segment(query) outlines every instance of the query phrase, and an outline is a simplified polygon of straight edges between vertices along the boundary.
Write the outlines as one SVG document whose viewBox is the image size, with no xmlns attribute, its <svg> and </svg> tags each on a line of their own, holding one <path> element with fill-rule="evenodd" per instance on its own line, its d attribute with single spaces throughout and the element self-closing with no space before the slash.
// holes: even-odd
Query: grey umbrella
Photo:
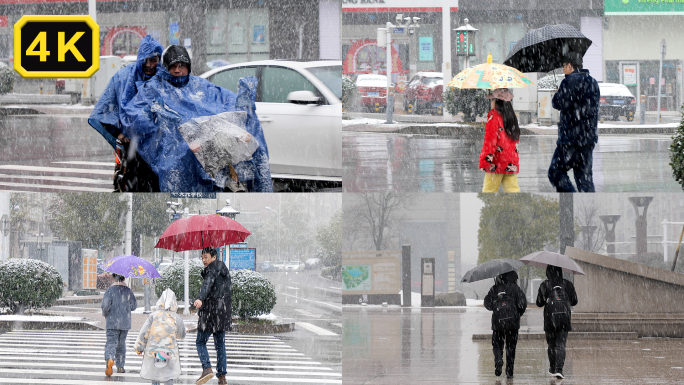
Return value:
<svg viewBox="0 0 684 385">
<path fill-rule="evenodd" d="M 494 259 L 479 265 L 465 273 L 461 282 L 468 283 L 495 277 L 498 275 L 516 270 L 525 264 L 515 259 Z"/>
<path fill-rule="evenodd" d="M 569 52 L 575 52 L 583 56 L 591 45 L 592 41 L 586 37 L 577 29 L 567 24 L 560 24 L 556 25 L 546 25 L 540 28 L 528 31 L 515 45 L 504 60 L 503 64 L 513 67 L 523 72 L 549 72 L 562 66 L 562 56 Z"/>
<path fill-rule="evenodd" d="M 561 254 L 545 251 L 540 251 L 538 252 L 532 253 L 520 259 L 520 261 L 528 265 L 545 268 L 550 265 L 561 267 L 564 272 L 569 273 L 582 275 L 586 275 L 578 264 L 573 260 L 568 257 Z"/>
</svg>

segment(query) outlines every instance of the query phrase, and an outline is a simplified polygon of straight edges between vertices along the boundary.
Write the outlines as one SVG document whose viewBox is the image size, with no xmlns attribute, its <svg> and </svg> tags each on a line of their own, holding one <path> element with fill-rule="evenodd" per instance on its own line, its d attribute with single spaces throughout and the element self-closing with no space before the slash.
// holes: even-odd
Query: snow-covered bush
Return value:
<svg viewBox="0 0 684 385">
<path fill-rule="evenodd" d="M 15 77 L 15 71 L 11 68 L 3 63 L 0 63 L 0 94 L 5 94 L 11 92 L 13 88 Z"/>
<path fill-rule="evenodd" d="M 445 109 L 454 116 L 460 112 L 464 113 L 464 122 L 475 122 L 477 116 L 485 116 L 490 109 L 490 100 L 485 98 L 485 93 L 483 90 L 475 89 L 460 89 L 453 87 L 448 87 L 443 95 L 443 104 Z"/>
<path fill-rule="evenodd" d="M 258 316 L 264 314 L 269 314 L 276 302 L 275 290 L 273 284 L 259 273 L 245 269 L 231 270 L 232 292 L 232 310 L 233 314 L 245 319 Z"/>
<path fill-rule="evenodd" d="M 12 313 L 23 313 L 25 309 L 50 307 L 62 294 L 64 283 L 60 274 L 53 266 L 39 260 L 23 259 L 11 259 L 0 262 L 0 307 L 8 307 Z"/>
<path fill-rule="evenodd" d="M 359 98 L 358 88 L 354 81 L 350 77 L 346 75 L 342 75 L 342 100 L 343 106 L 345 110 L 354 110 Z"/>
<path fill-rule="evenodd" d="M 676 181 L 680 183 L 684 189 L 684 115 L 683 113 L 681 122 L 674 135 L 670 149 L 670 163 L 669 163 L 673 170 L 673 175 Z M 682 105 L 682 109 L 684 109 L 684 105 Z"/>
<path fill-rule="evenodd" d="M 155 292 L 158 298 L 166 288 L 170 288 L 176 295 L 178 299 L 182 301 L 184 297 L 184 259 L 175 262 L 164 269 L 162 273 L 162 277 L 155 280 Z M 197 259 L 189 259 L 189 298 L 191 302 L 198 296 L 203 280 L 201 273 L 204 268 L 202 262 Z"/>
</svg>

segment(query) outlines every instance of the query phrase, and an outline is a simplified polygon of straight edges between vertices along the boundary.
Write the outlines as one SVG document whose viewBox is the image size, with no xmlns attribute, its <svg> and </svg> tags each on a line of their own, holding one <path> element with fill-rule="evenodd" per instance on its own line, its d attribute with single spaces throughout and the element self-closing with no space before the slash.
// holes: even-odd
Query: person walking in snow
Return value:
<svg viewBox="0 0 684 385">
<path fill-rule="evenodd" d="M 184 321 L 177 312 L 178 307 L 175 293 L 168 287 L 160 297 L 156 305 L 157 310 L 150 315 L 141 329 L 135 344 L 135 350 L 138 355 L 142 355 L 143 359 L 140 374 L 143 379 L 152 381 L 152 385 L 172 385 L 174 380 L 181 376 L 181 367 L 178 340 L 185 338 L 186 332 Z"/>
<path fill-rule="evenodd" d="M 479 169 L 485 172 L 483 187 L 483 192 L 497 192 L 502 184 L 505 192 L 520 192 L 517 175 L 519 171 L 519 144 L 520 130 L 517 119 L 511 103 L 513 95 L 507 88 L 503 89 L 496 89 L 485 97 L 491 100 L 491 111 L 488 113 L 484 141 L 479 160 Z"/>
<path fill-rule="evenodd" d="M 115 281 L 106 291 L 103 297 L 101 305 L 102 314 L 106 319 L 106 335 L 107 339 L 105 347 L 106 376 L 111 376 L 113 372 L 113 365 L 116 364 L 117 369 L 117 373 L 125 373 L 126 338 L 128 333 L 131 328 L 131 312 L 137 308 L 137 301 L 133 292 L 124 281 L 125 277 L 117 274 L 112 274 Z"/>
</svg>

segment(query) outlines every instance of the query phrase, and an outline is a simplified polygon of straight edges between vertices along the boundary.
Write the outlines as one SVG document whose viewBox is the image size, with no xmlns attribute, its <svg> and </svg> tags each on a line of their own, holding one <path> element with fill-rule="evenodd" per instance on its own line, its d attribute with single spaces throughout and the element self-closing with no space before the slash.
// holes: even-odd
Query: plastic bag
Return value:
<svg viewBox="0 0 684 385">
<path fill-rule="evenodd" d="M 194 118 L 179 126 L 178 129 L 204 169 L 212 178 L 215 178 L 219 170 L 243 161 L 251 160 L 252 156 L 259 146 L 258 142 L 246 131 L 242 127 L 246 126 L 247 112 L 241 111 L 237 112 L 224 112 L 216 115 Z"/>
</svg>

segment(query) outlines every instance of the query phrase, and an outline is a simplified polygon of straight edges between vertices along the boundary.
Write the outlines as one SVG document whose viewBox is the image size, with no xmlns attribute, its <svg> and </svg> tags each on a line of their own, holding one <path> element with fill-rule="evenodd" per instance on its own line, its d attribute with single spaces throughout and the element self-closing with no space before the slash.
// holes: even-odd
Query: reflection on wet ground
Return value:
<svg viewBox="0 0 684 385">
<path fill-rule="evenodd" d="M 390 190 L 420 192 L 479 192 L 482 188 L 483 173 L 478 170 L 478 161 L 483 139 L 456 139 L 411 135 L 393 135 L 345 132 L 343 138 L 344 173 L 343 186 L 345 192 L 370 192 Z M 594 180 L 597 192 L 644 191 L 681 191 L 681 186 L 673 179 L 669 156 L 670 135 L 602 135 L 593 153 Z M 520 163 L 519 184 L 523 192 L 554 192 L 546 175 L 555 146 L 556 136 L 521 136 L 520 145 Z"/>
<path fill-rule="evenodd" d="M 493 354 L 490 340 L 472 341 L 472 334 L 490 333 L 490 313 L 483 308 L 415 308 L 411 309 L 351 306 L 344 309 L 343 376 L 345 384 L 571 384 L 684 384 L 684 365 L 681 358 L 684 354 L 684 342 L 680 339 L 600 340 L 569 340 L 564 372 L 566 379 L 561 381 L 547 376 L 548 362 L 545 340 L 520 340 L 517 346 L 514 379 L 494 376 Z M 539 309 L 529 308 L 521 322 L 521 331 L 541 332 L 542 313 Z"/>
</svg>

